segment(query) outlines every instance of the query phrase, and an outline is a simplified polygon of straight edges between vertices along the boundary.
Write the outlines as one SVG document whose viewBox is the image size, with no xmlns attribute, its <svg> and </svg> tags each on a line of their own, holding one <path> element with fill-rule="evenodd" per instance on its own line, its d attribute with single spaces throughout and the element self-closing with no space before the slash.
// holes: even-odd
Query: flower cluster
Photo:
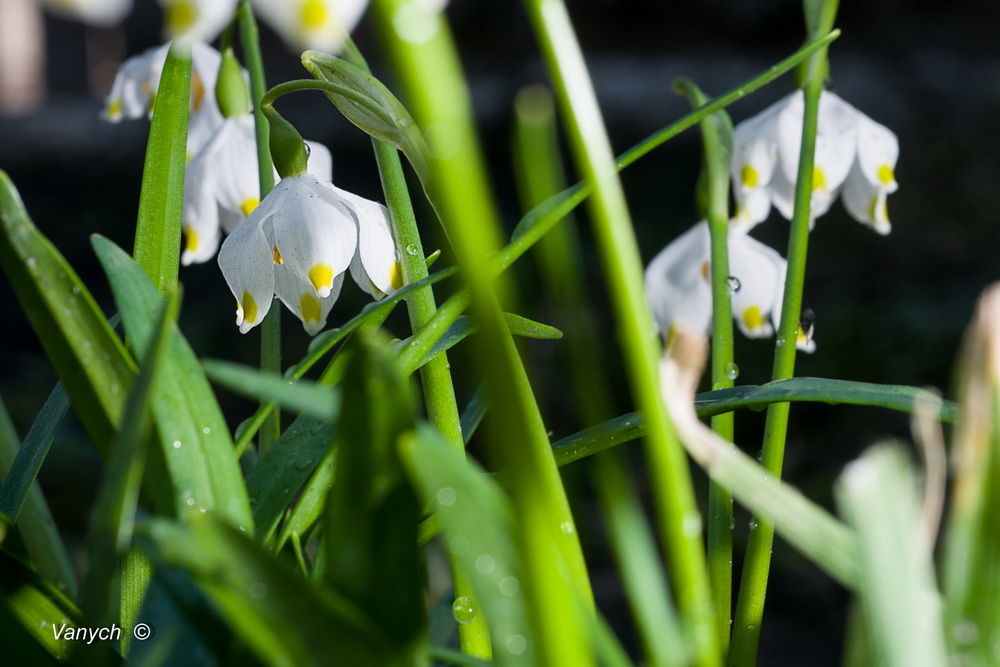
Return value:
<svg viewBox="0 0 1000 667">
<path fill-rule="evenodd" d="M 750 237 L 746 232 L 767 218 L 773 204 L 785 218 L 792 219 L 803 124 L 804 102 L 802 91 L 795 92 L 734 128 L 731 168 L 736 214 L 730 222 L 728 240 L 733 315 L 740 329 L 749 337 L 770 337 L 779 319 L 787 264 L 778 253 Z M 841 195 L 849 215 L 884 235 L 891 231 L 885 199 L 898 188 L 894 173 L 899 150 L 897 136 L 834 94 L 824 91 L 820 98 L 812 184 L 810 224 L 829 209 L 834 199 Z M 666 335 L 679 319 L 706 333 L 712 329 L 712 293 L 710 275 L 710 239 L 707 223 L 701 222 L 673 241 L 652 260 L 645 273 L 646 294 L 658 328 Z M 815 350 L 811 310 L 806 322 L 800 322 L 796 346 L 808 352 Z"/>
<path fill-rule="evenodd" d="M 820 99 L 812 184 L 811 215 L 813 220 L 827 211 L 836 197 L 841 194 L 845 207 L 851 216 L 883 235 L 890 232 L 886 203 L 887 195 L 897 189 L 894 170 L 898 156 L 898 140 L 890 130 L 875 122 L 833 93 L 824 91 Z M 735 128 L 733 138 L 732 178 L 737 209 L 735 221 L 742 229 L 747 230 L 767 218 L 772 203 L 786 219 L 792 217 L 795 184 L 798 170 L 804 107 L 802 91 L 796 91 Z"/>
</svg>

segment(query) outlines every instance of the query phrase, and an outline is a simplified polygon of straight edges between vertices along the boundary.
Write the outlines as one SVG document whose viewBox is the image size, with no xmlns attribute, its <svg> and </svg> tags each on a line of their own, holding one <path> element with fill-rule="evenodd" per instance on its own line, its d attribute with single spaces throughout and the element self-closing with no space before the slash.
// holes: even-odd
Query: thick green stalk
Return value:
<svg viewBox="0 0 1000 667">
<path fill-rule="evenodd" d="M 721 111 L 700 123 L 703 143 L 703 169 L 707 208 L 705 212 L 709 227 L 711 243 L 710 273 L 713 303 L 711 362 L 712 390 L 726 389 L 733 386 L 737 370 L 734 360 L 733 325 L 731 299 L 734 287 L 730 285 L 728 242 L 729 224 L 729 168 L 731 133 L 726 137 L 728 117 Z M 732 536 L 733 498 L 731 492 L 714 482 L 709 483 L 707 547 L 709 574 L 712 597 L 716 612 L 717 631 L 723 658 L 727 656 L 729 648 L 731 613 L 733 540 Z M 711 418 L 711 429 L 727 442 L 732 442 L 734 435 L 734 413 L 728 412 Z M 686 79 L 675 82 L 675 87 L 697 109 L 709 100 L 694 83 Z"/>
<path fill-rule="evenodd" d="M 794 375 L 796 346 L 802 302 L 811 212 L 811 201 L 819 103 L 828 69 L 827 50 L 824 46 L 807 61 L 805 81 L 802 139 L 787 257 L 788 261 L 781 320 L 778 327 L 772 380 L 788 379 Z M 729 664 L 742 667 L 756 664 L 774 533 L 774 524 L 754 519 L 753 527 L 748 543 L 733 626 L 733 635 Z M 781 477 L 790 403 L 776 403 L 768 407 L 761 462 L 770 473 Z M 811 14 L 808 5 L 806 9 L 807 17 L 814 16 L 809 26 L 811 38 L 830 31 L 836 14 L 837 0 L 806 2 L 822 8 L 818 14 Z"/>
<path fill-rule="evenodd" d="M 497 292 L 503 293 L 503 280 L 499 280 L 494 293 L 493 274 L 487 258 L 500 247 L 499 224 L 473 125 L 470 100 L 448 26 L 441 12 L 422 3 L 403 0 L 380 0 L 373 5 L 381 24 L 380 34 L 420 127 L 427 133 L 431 151 L 429 181 L 424 183 L 448 234 L 468 286 L 481 333 L 478 358 L 487 376 L 492 395 L 494 417 L 490 453 L 505 469 L 504 479 L 519 518 L 518 543 L 525 582 L 523 589 L 536 633 L 533 649 L 540 663 L 586 665 L 593 662 L 582 603 L 592 599 L 586 568 L 570 510 L 552 454 L 546 430 L 524 368 L 501 313 Z M 419 34 L 406 30 L 419 23 Z"/>
<path fill-rule="evenodd" d="M 390 213 L 390 222 L 404 285 L 411 284 L 429 276 L 424 250 L 398 151 L 385 143 L 372 139 L 387 205 Z M 420 368 L 421 385 L 428 419 L 456 450 L 464 454 L 465 450 L 459 411 L 447 354 L 442 352 Z M 465 654 L 485 659 L 492 658 L 492 649 L 485 616 L 479 613 L 471 622 L 459 624 L 460 644 Z M 438 310 L 432 286 L 410 293 L 406 300 L 411 329 L 415 333 L 431 320 Z M 462 573 L 453 565 L 453 581 L 455 598 L 474 596 L 471 587 Z M 362 55 L 348 38 L 346 59 L 368 72 L 368 67 Z"/>
<path fill-rule="evenodd" d="M 669 587 L 637 493 L 633 486 L 625 453 L 616 450 L 602 453 L 590 468 L 605 517 L 609 541 L 625 590 L 645 656 L 649 664 L 669 667 L 685 665 L 679 622 L 669 599 Z M 592 314 L 587 303 L 582 254 L 575 224 L 564 223 L 553 228 L 538 244 L 537 261 L 545 293 L 552 295 L 565 335 L 564 361 L 569 367 L 574 404 L 585 423 L 591 424 L 609 419 L 611 405 Z M 514 152 L 522 207 L 528 211 L 565 188 L 565 178 L 561 163 L 554 101 L 550 92 L 541 85 L 521 90 L 515 101 L 516 122 Z"/>
<path fill-rule="evenodd" d="M 658 370 L 659 345 L 644 294 L 641 260 L 629 213 L 593 88 L 564 4 L 559 0 L 526 0 L 526 5 L 555 83 L 560 106 L 569 124 L 571 145 L 577 167 L 594 190 L 589 207 L 608 282 L 633 395 L 650 428 L 645 443 L 664 548 L 669 561 L 674 589 L 693 653 L 693 664 L 714 665 L 720 662 L 712 614 L 700 520 L 690 478 L 687 459 L 660 396 Z"/>
<path fill-rule="evenodd" d="M 269 148 L 269 124 L 262 111 L 260 102 L 267 89 L 259 41 L 259 33 L 253 12 L 247 0 L 242 0 L 237 10 L 240 22 L 240 36 L 247 68 L 250 75 L 250 93 L 254 117 L 257 148 L 260 200 L 264 198 L 274 186 L 273 166 Z M 261 324 L 261 358 L 260 365 L 262 371 L 277 374 L 281 373 L 281 307 L 275 307 L 270 309 Z M 273 410 L 259 430 L 259 450 L 262 455 L 281 434 L 280 411 Z"/>
</svg>

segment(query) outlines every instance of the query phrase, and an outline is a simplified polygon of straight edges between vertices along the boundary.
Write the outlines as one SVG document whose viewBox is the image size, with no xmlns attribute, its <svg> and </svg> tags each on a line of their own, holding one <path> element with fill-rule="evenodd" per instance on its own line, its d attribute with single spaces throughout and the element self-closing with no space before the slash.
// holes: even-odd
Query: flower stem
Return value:
<svg viewBox="0 0 1000 667">
<path fill-rule="evenodd" d="M 555 84 L 561 108 L 568 121 L 571 146 L 578 169 L 593 186 L 590 211 L 601 257 L 609 281 L 613 306 L 633 394 L 649 426 L 646 445 L 658 518 L 680 610 L 693 652 L 692 664 L 713 665 L 719 662 L 701 531 L 689 529 L 699 521 L 687 460 L 660 396 L 657 361 L 659 352 L 653 324 L 644 296 L 641 261 L 629 213 L 593 88 L 564 3 L 557 0 L 526 0 L 527 8 Z"/>
<path fill-rule="evenodd" d="M 259 34 L 252 8 L 247 0 L 241 0 L 237 11 L 240 19 L 240 35 L 247 68 L 250 75 L 252 108 L 254 115 L 257 147 L 260 200 L 264 198 L 274 186 L 273 166 L 269 146 L 269 124 L 262 111 L 260 102 L 267 90 L 259 41 Z M 271 308 L 261 324 L 261 370 L 268 373 L 281 374 L 281 308 Z M 281 434 L 280 411 L 274 409 L 260 428 L 258 445 L 260 454 L 265 453 L 270 446 Z"/>
<path fill-rule="evenodd" d="M 499 224 L 473 125 L 471 105 L 453 41 L 443 13 L 422 3 L 405 0 L 380 0 L 373 5 L 381 28 L 379 32 L 419 125 L 431 131 L 430 179 L 425 185 L 446 230 L 468 286 L 480 331 L 478 358 L 491 390 L 493 421 L 487 444 L 492 459 L 505 469 L 504 482 L 519 518 L 517 536 L 527 606 L 537 628 L 532 647 L 540 664 L 593 664 L 585 615 L 592 600 L 588 576 L 575 526 L 552 453 L 547 433 L 523 365 L 499 306 L 506 282 L 501 277 L 495 286 L 488 256 L 500 247 Z M 420 13 L 426 29 L 421 40 L 407 40 L 397 27 L 413 21 L 414 12 Z"/>
<path fill-rule="evenodd" d="M 819 105 L 828 67 L 826 46 L 818 51 L 807 61 L 804 85 L 804 105 L 802 139 L 787 257 L 788 262 L 781 317 L 777 334 L 772 380 L 788 379 L 794 375 L 796 347 L 802 301 L 811 213 L 810 209 Z M 756 519 L 756 525 L 749 538 L 734 621 L 730 665 L 742 666 L 755 665 L 760 635 L 774 533 L 774 524 Z M 776 476 L 781 474 L 790 407 L 790 403 L 776 403 L 768 407 L 761 462 L 768 471 Z M 806 1 L 810 5 L 821 6 L 819 12 L 811 13 L 808 5 L 806 11 L 811 36 L 820 35 L 830 30 L 836 14 L 837 0 Z"/>
<path fill-rule="evenodd" d="M 400 265 L 404 284 L 411 284 L 429 276 L 423 248 L 401 162 L 397 149 L 373 138 L 373 143 L 387 205 L 390 213 L 390 223 Z M 419 371 L 428 419 L 455 449 L 464 455 L 465 450 L 459 411 L 447 354 L 443 352 L 422 366 Z M 458 625 L 462 653 L 484 659 L 492 659 L 492 647 L 484 615 L 478 614 L 471 622 Z M 414 334 L 431 320 L 438 310 L 432 286 L 412 292 L 406 299 L 411 329 Z M 453 563 L 453 583 L 455 597 L 474 597 L 469 582 Z M 366 71 L 370 71 L 362 55 L 348 37 L 346 45 L 346 60 Z"/>
<path fill-rule="evenodd" d="M 711 239 L 711 279 L 713 306 L 711 360 L 711 380 L 713 391 L 734 386 L 735 370 L 728 243 L 729 227 L 729 162 L 731 151 L 731 123 L 723 110 L 699 123 L 702 132 L 707 209 L 706 213 Z M 725 659 L 729 649 L 731 611 L 733 540 L 732 536 L 733 500 L 731 492 L 714 482 L 710 482 L 708 504 L 708 532 L 707 539 L 709 575 L 721 654 Z M 678 92 L 687 98 L 695 109 L 703 105 L 709 100 L 691 80 L 679 79 L 674 85 Z M 711 418 L 711 429 L 726 441 L 732 442 L 734 431 L 734 412 L 728 412 Z"/>
</svg>

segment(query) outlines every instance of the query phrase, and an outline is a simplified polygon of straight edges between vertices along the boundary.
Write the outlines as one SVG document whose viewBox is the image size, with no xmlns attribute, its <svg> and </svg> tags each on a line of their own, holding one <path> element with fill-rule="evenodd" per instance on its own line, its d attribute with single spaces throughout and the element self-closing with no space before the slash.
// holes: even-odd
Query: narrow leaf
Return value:
<svg viewBox="0 0 1000 667">
<path fill-rule="evenodd" d="M 241 473 L 227 425 L 210 386 L 194 353 L 174 324 L 169 324 L 170 332 L 164 365 L 154 387 L 153 408 L 163 457 L 169 471 L 174 494 L 175 511 L 180 516 L 202 509 L 214 509 L 238 526 L 250 528 L 250 509 Z M 93 245 L 109 280 L 129 338 L 140 355 L 147 349 L 154 331 L 157 304 L 162 301 L 159 293 L 136 262 L 110 241 L 101 237 L 94 237 Z"/>
<path fill-rule="evenodd" d="M 64 385 L 76 412 L 99 452 L 104 456 L 109 455 L 109 443 L 122 413 L 125 398 L 135 372 L 135 366 L 88 291 L 72 268 L 30 220 L 16 190 L 5 173 L 0 172 L 0 262 L 51 363 Z"/>
<path fill-rule="evenodd" d="M 334 389 L 319 386 L 307 380 L 292 381 L 286 378 L 262 372 L 257 369 L 230 362 L 217 360 L 204 360 L 203 365 L 206 374 L 213 382 L 241 395 L 263 401 L 272 401 L 291 411 L 301 412 L 321 421 L 334 422 L 339 412 L 339 393 Z"/>
</svg>

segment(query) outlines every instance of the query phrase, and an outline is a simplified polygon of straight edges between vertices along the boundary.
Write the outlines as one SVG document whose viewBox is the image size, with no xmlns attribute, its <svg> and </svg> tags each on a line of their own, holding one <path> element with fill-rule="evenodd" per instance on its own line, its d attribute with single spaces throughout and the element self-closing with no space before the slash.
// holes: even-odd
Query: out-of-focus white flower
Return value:
<svg viewBox="0 0 1000 667">
<path fill-rule="evenodd" d="M 898 188 L 894 174 L 898 153 L 898 141 L 891 131 L 875 122 L 833 93 L 823 91 L 820 100 L 812 185 L 811 214 L 813 220 L 827 211 L 835 198 L 843 192 L 844 205 L 854 218 L 883 234 L 888 234 L 891 228 L 886 211 L 886 196 Z M 731 170 L 737 209 L 734 221 L 744 232 L 764 220 L 773 204 L 783 216 L 790 219 L 793 213 L 794 185 L 797 177 L 802 130 L 804 99 L 801 91 L 796 91 L 752 118 L 737 125 L 734 131 Z"/>
<path fill-rule="evenodd" d="M 115 25 L 121 21 L 132 9 L 132 0 L 43 0 L 42 3 L 54 13 L 70 19 L 78 20 L 89 24 L 101 27 L 107 27 Z"/>
<path fill-rule="evenodd" d="M 188 42 L 210 42 L 218 36 L 233 16 L 237 0 L 158 0 L 164 11 L 164 37 L 169 40 L 184 40 Z"/>
<path fill-rule="evenodd" d="M 391 293 L 403 285 L 385 207 L 339 189 L 309 173 L 299 173 L 282 179 L 257 207 L 226 239 L 219 252 L 219 263 L 228 284 L 237 301 L 237 324 L 243 334 L 262 321 L 275 294 L 301 320 L 307 332 L 312 336 L 324 327 L 328 313 L 339 293 L 345 272 L 349 270 L 361 287 L 378 298 Z"/>
<path fill-rule="evenodd" d="M 272 27 L 291 48 L 296 50 L 315 49 L 335 53 L 340 50 L 345 36 L 355 27 L 368 4 L 368 0 L 254 0 L 253 7 L 263 21 Z"/>
<path fill-rule="evenodd" d="M 170 43 L 148 50 L 125 61 L 117 73 L 112 89 L 105 102 L 102 118 L 111 122 L 119 122 L 123 119 L 133 119 L 152 115 L 160 79 Z M 196 43 L 192 45 L 192 64 L 190 100 L 191 112 L 189 120 L 187 148 L 188 160 L 193 157 L 222 122 L 222 117 L 215 100 L 215 86 L 222 55 L 209 45 Z"/>
<path fill-rule="evenodd" d="M 672 326 L 677 322 L 684 321 L 693 329 L 708 334 L 711 330 L 713 305 L 710 264 L 710 235 L 707 223 L 702 221 L 677 238 L 656 255 L 645 270 L 645 292 L 659 331 L 668 337 Z M 787 262 L 776 251 L 745 234 L 731 229 L 728 240 L 730 276 L 728 285 L 733 316 L 740 330 L 749 337 L 758 338 L 772 336 L 780 316 Z M 805 339 L 800 347 L 811 352 L 815 345 L 807 346 Z"/>
</svg>

